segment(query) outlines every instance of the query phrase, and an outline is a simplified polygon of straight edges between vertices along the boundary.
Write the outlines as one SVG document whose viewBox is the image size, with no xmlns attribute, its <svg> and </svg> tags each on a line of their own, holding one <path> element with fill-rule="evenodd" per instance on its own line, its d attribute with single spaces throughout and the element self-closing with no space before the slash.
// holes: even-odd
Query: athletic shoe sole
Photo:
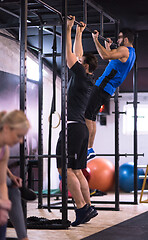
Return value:
<svg viewBox="0 0 148 240">
<path fill-rule="evenodd" d="M 87 160 L 89 160 L 95 157 L 97 155 L 95 153 L 91 153 L 87 156 Z"/>
<path fill-rule="evenodd" d="M 91 221 L 90 220 L 98 215 L 98 212 L 96 211 L 97 210 L 92 207 L 92 211 L 93 210 L 89 215 L 83 222 L 84 223 Z"/>
<path fill-rule="evenodd" d="M 92 216 L 91 218 L 93 211 L 94 213 L 94 209 L 93 208 L 89 208 L 86 212 L 84 217 L 80 220 L 77 219 L 77 220 L 71 223 L 71 227 L 72 225 L 74 227 L 86 222 L 87 219 L 92 218 Z"/>
</svg>

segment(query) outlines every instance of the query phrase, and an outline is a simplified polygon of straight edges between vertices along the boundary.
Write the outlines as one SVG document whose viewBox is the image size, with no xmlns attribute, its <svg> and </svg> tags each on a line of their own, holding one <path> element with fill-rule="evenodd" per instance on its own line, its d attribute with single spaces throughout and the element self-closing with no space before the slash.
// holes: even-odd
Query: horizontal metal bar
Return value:
<svg viewBox="0 0 148 240">
<path fill-rule="evenodd" d="M 62 36 L 61 33 L 57 32 L 57 31 L 54 33 L 53 29 L 52 29 L 48 27 L 49 28 L 45 27 L 44 26 L 43 30 L 53 35 L 56 34 L 56 36 L 61 37 Z"/>
<path fill-rule="evenodd" d="M 94 154 L 97 156 L 115 156 L 115 154 Z M 123 154 L 119 154 L 119 156 L 123 156 L 126 157 L 130 156 L 134 156 L 134 154 L 131 154 L 125 153 Z M 144 153 L 140 154 L 137 154 L 137 156 L 143 156 L 144 158 Z"/>
<path fill-rule="evenodd" d="M 115 201 L 97 201 L 93 200 L 95 201 L 91 201 L 91 203 L 96 204 L 115 204 Z M 130 202 L 126 201 L 128 202 L 124 201 L 119 201 L 120 204 L 135 204 L 134 202 L 128 201 Z M 95 205 L 95 207 L 96 207 L 96 206 Z"/>
<path fill-rule="evenodd" d="M 126 110 L 125 112 L 117 112 L 120 114 L 127 114 Z M 112 114 L 115 114 L 115 112 L 112 112 Z"/>
<path fill-rule="evenodd" d="M 63 18 L 61 12 L 47 4 L 40 0 L 34 0 L 37 2 L 41 3 L 44 7 L 53 12 L 59 15 L 62 20 Z M 99 35 L 99 38 L 105 41 L 109 42 L 109 40 L 108 39 L 103 37 L 104 36 Z M 86 26 L 86 28 L 85 29 L 90 32 L 92 33 L 96 33 L 95 32 Z M 82 26 L 82 24 L 76 20 L 75 19 L 75 23 L 79 25 L 80 26 Z M 117 44 L 113 43 L 111 44 L 116 47 L 117 47 Z M 73 19 L 69 16 L 66 17 L 70 20 Z"/>
<path fill-rule="evenodd" d="M 129 104 L 134 104 L 133 100 L 132 102 L 126 102 L 127 106 Z M 140 102 L 137 102 L 138 105 Z"/>
<path fill-rule="evenodd" d="M 32 49 L 38 52 L 42 50 L 41 49 L 37 47 L 35 47 L 33 46 L 28 44 L 27 47 Z"/>
<path fill-rule="evenodd" d="M 61 156 L 62 155 L 50 154 L 52 155 L 44 154 L 42 155 L 26 155 L 25 158 L 60 158 Z M 94 154 L 97 156 L 115 156 L 115 154 Z M 134 156 L 134 154 L 130 154 L 126 153 L 124 154 L 119 154 L 119 156 L 123 156 L 126 157 L 130 156 Z M 10 156 L 10 159 L 18 159 L 21 157 L 19 156 Z M 76 154 L 75 156 L 69 155 L 70 156 L 66 156 L 69 157 L 77 159 Z M 144 158 L 144 153 L 142 154 L 137 154 L 137 156 L 143 156 Z"/>
<path fill-rule="evenodd" d="M 26 155 L 25 158 L 37 158 L 35 159 L 40 158 L 61 158 L 61 155 L 51 154 L 52 155 L 45 154 L 43 155 Z M 77 159 L 77 154 L 73 155 L 65 156 L 67 157 L 73 158 Z M 20 159 L 20 156 L 10 156 L 10 159 Z"/>
<path fill-rule="evenodd" d="M 145 175 L 139 175 L 138 178 L 140 179 L 144 179 L 145 177 Z M 146 176 L 146 179 L 148 179 L 148 176 Z"/>
<path fill-rule="evenodd" d="M 115 204 L 115 201 L 98 201 L 92 200 L 91 203 L 93 204 Z M 105 210 L 116 210 L 115 208 L 111 207 L 98 207 L 95 205 L 95 208 L 98 210 L 102 210 L 100 209 Z M 134 202 L 130 201 L 119 201 L 120 204 L 127 204 L 136 205 L 134 204 L 138 205 L 133 201 Z M 61 209 L 62 207 L 62 205 L 61 206 L 57 206 L 54 204 L 53 206 L 52 204 L 50 208 L 53 209 Z M 72 206 L 68 206 L 68 209 L 74 209 L 74 207 Z M 59 201 L 58 203 L 57 201 L 57 205 L 62 204 L 62 202 L 63 201 Z M 43 208 L 48 208 L 48 206 L 46 205 L 42 205 Z M 74 203 L 70 200 L 68 200 L 68 203 Z"/>
<path fill-rule="evenodd" d="M 42 56 L 43 58 L 48 57 L 53 57 L 53 53 L 46 53 L 48 54 L 43 54 Z M 61 53 L 55 53 L 55 56 L 61 56 Z"/>
<path fill-rule="evenodd" d="M 25 158 L 49 158 L 47 157 L 53 158 L 60 157 L 60 155 L 48 155 L 44 154 L 46 155 L 26 155 Z M 18 159 L 21 157 L 19 156 L 10 156 L 10 159 Z"/>
<path fill-rule="evenodd" d="M 147 165 L 137 165 L 138 168 L 147 168 Z"/>
<path fill-rule="evenodd" d="M 86 30 L 91 33 L 94 33 L 95 35 L 95 31 L 91 29 L 86 26 L 85 29 Z M 110 41 L 106 38 L 100 35 L 98 35 L 99 38 L 105 41 L 109 42 Z M 83 26 L 81 23 L 75 20 L 75 23 L 81 27 Z M 111 44 L 116 47 L 117 47 L 117 44 L 113 43 Z M 70 20 L 73 19 L 69 16 L 66 17 Z"/>
<path fill-rule="evenodd" d="M 129 202 L 131 201 L 127 202 L 129 201 L 125 202 L 127 201 L 122 201 L 118 203 L 122 204 L 126 204 L 137 205 L 137 203 L 133 201 L 134 202 Z"/>
<path fill-rule="evenodd" d="M 27 28 L 36 28 L 42 26 L 47 28 L 53 26 L 57 25 L 55 26 L 61 26 L 61 24 L 59 22 L 53 21 L 51 22 L 47 24 L 48 23 L 42 24 L 40 24 L 40 22 L 29 23 L 27 24 Z M 15 29 L 20 27 L 19 24 L 20 23 L 16 23 L 14 24 L 0 24 L 0 29 Z M 56 35 L 59 36 L 59 35 L 60 34 Z"/>
<path fill-rule="evenodd" d="M 117 210 L 115 208 L 107 207 L 96 207 L 95 205 L 95 209 L 98 210 L 112 210 L 110 211 Z M 56 205 L 52 206 L 54 205 L 50 206 L 50 209 L 62 209 L 62 206 L 54 206 Z M 67 208 L 68 210 L 72 210 L 75 208 L 72 206 L 68 206 Z M 48 206 L 44 206 L 46 205 L 42 206 L 42 208 L 48 209 Z"/>
</svg>

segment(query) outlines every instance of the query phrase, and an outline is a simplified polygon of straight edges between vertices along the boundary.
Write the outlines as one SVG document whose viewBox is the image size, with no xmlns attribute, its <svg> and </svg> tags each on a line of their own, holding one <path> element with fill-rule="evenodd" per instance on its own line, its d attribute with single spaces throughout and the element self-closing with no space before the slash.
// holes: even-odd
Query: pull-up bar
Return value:
<svg viewBox="0 0 148 240">
<path fill-rule="evenodd" d="M 95 35 L 95 31 L 91 29 L 86 26 L 85 29 L 86 30 L 90 32 L 90 33 L 94 33 Z M 101 35 L 98 35 L 100 39 L 104 40 L 105 41 L 109 42 L 109 40 Z M 83 27 L 83 25 L 79 22 L 75 20 L 75 22 L 74 20 L 75 24 L 80 25 L 78 26 Z M 71 20 L 73 19 L 69 16 L 66 17 L 70 20 Z M 116 47 L 117 47 L 117 44 L 113 43 L 111 44 Z"/>
<path fill-rule="evenodd" d="M 51 11 L 57 14 L 58 14 L 62 21 L 63 21 L 63 17 L 61 12 L 45 3 L 41 0 L 34 0 L 37 2 L 41 4 L 46 8 Z M 88 32 L 96 34 L 95 33 L 95 31 L 94 31 L 86 26 L 85 28 Z M 98 35 L 99 38 L 105 41 L 109 42 L 110 41 L 106 38 L 100 35 Z M 76 20 L 73 22 L 81 27 L 83 26 L 81 23 Z M 111 44 L 115 47 L 117 47 L 117 44 L 113 43 Z M 69 16 L 66 17 L 70 20 L 73 19 Z"/>
</svg>

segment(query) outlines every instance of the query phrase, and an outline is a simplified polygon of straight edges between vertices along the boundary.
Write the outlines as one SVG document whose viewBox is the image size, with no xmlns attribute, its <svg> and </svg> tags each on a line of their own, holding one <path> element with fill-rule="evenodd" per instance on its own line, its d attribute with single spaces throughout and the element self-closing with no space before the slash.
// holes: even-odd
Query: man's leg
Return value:
<svg viewBox="0 0 148 240">
<path fill-rule="evenodd" d="M 76 205 L 78 209 L 84 207 L 84 206 L 86 203 L 84 199 L 83 195 L 81 191 L 81 185 L 78 178 L 77 177 L 74 172 L 71 168 L 68 168 L 67 171 L 67 183 L 68 189 L 72 195 L 73 199 L 74 198 Z M 62 177 L 62 175 L 61 168 L 60 170 L 59 168 L 59 172 Z M 79 171 L 81 171 L 80 169 Z"/>
<path fill-rule="evenodd" d="M 95 208 L 91 206 L 90 195 L 89 186 L 87 181 L 82 171 L 83 170 L 73 170 L 75 174 L 79 181 L 81 189 L 82 194 L 86 204 L 83 208 L 84 208 L 86 205 L 88 210 L 87 210 L 89 213 L 87 217 L 82 221 L 81 222 L 81 223 L 85 223 L 89 221 L 93 218 L 97 216 L 98 214 L 98 213 Z M 74 224 L 76 222 L 75 220 Z"/>
<path fill-rule="evenodd" d="M 71 193 L 73 198 L 74 198 L 77 208 L 75 211 L 76 213 L 76 219 L 72 224 L 72 226 L 76 226 L 83 223 L 87 222 L 92 218 L 98 215 L 97 210 L 96 212 L 95 208 L 90 206 L 91 202 L 90 201 L 90 196 L 88 184 L 86 180 L 83 178 L 85 178 L 81 170 L 73 170 L 70 168 L 68 168 L 67 171 L 67 177 L 68 189 Z M 61 170 L 62 169 L 59 169 L 59 172 L 62 176 Z"/>
<path fill-rule="evenodd" d="M 96 121 L 88 120 L 90 119 L 85 119 L 87 127 L 88 127 L 89 135 L 88 148 L 92 148 L 93 146 L 96 133 Z"/>
<path fill-rule="evenodd" d="M 73 170 L 75 174 L 79 181 L 82 194 L 85 201 L 85 203 L 89 204 L 90 205 L 91 205 L 90 196 L 89 186 L 87 181 L 84 175 L 81 170 Z"/>
</svg>

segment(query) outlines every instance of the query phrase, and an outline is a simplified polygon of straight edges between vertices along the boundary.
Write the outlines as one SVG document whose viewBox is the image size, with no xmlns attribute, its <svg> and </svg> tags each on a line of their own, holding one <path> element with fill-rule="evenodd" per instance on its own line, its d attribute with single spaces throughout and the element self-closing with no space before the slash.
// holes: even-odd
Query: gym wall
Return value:
<svg viewBox="0 0 148 240">
<path fill-rule="evenodd" d="M 20 48 L 19 43 L 11 40 L 4 37 L 0 36 L 0 96 L 0 111 L 5 110 L 10 111 L 16 108 L 19 109 L 19 86 L 20 64 Z M 27 81 L 27 115 L 31 123 L 31 129 L 27 136 L 27 140 L 28 154 L 37 151 L 37 142 L 38 120 L 38 83 L 33 81 Z M 48 68 L 44 66 L 44 70 L 46 71 L 46 76 L 43 77 L 43 153 L 46 154 L 48 153 L 48 132 L 49 124 L 48 119 L 51 107 L 52 95 L 52 72 Z M 59 181 L 55 158 L 52 159 L 51 170 L 51 189 L 56 189 L 59 185 Z M 57 83 L 56 94 L 57 98 L 56 105 L 57 103 L 56 109 L 60 114 L 61 110 L 61 91 L 60 80 L 57 76 Z M 60 125 L 57 129 L 53 129 L 52 136 L 52 154 L 55 154 L 55 149 L 58 136 L 61 127 Z M 47 188 L 47 159 L 44 159 L 43 175 L 44 177 L 43 187 L 45 191 Z M 18 146 L 11 149 L 11 154 L 14 155 L 18 154 Z M 37 63 L 37 59 L 28 51 L 27 55 Z M 16 173 L 19 174 L 19 167 L 17 167 Z M 8 35 L 7 31 L 1 31 Z M 11 161 L 8 162 L 11 163 Z"/>
</svg>

